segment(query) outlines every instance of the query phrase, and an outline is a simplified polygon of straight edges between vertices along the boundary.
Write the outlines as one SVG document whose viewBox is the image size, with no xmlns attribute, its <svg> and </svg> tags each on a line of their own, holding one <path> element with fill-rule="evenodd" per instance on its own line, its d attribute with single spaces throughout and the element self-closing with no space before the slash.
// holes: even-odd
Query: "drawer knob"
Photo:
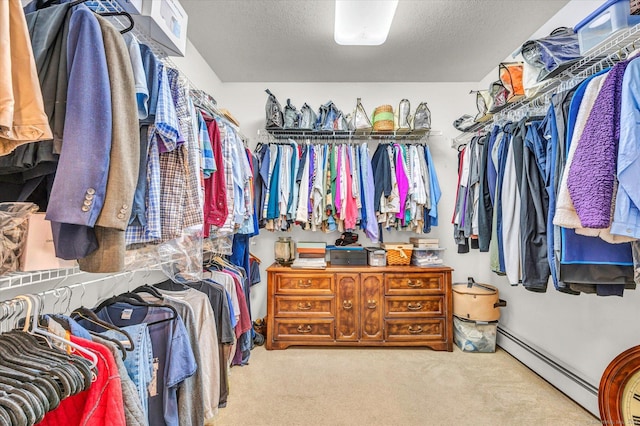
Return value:
<svg viewBox="0 0 640 426">
<path fill-rule="evenodd" d="M 346 310 L 348 310 L 352 309 L 353 305 L 352 301 L 350 300 L 344 300 L 343 303 L 343 308 Z"/>
<path fill-rule="evenodd" d="M 416 281 L 408 280 L 407 283 L 408 287 L 414 288 L 418 288 L 423 286 L 423 282 L 420 280 Z"/>
<path fill-rule="evenodd" d="M 305 326 L 301 325 L 297 327 L 297 331 L 300 333 L 309 333 L 312 331 L 312 327 L 309 325 Z"/>
<path fill-rule="evenodd" d="M 422 309 L 422 304 L 419 302 L 415 304 L 409 303 L 408 302 L 407 309 L 413 311 L 418 311 Z"/>
<path fill-rule="evenodd" d="M 299 304 L 298 302 L 297 309 L 300 310 L 310 310 L 311 308 L 311 304 L 310 302 L 304 303 L 300 302 Z"/>
<path fill-rule="evenodd" d="M 408 331 L 412 334 L 418 334 L 422 333 L 423 330 L 421 326 L 416 326 L 418 327 L 414 328 L 411 326 L 409 326 Z"/>
<path fill-rule="evenodd" d="M 300 279 L 297 284 L 298 287 L 305 288 L 311 287 L 312 282 L 311 281 L 309 278 L 305 283 L 302 279 Z"/>
<path fill-rule="evenodd" d="M 371 299 L 367 301 L 367 308 L 370 309 L 376 309 L 377 307 L 377 301 L 372 299 Z"/>
</svg>

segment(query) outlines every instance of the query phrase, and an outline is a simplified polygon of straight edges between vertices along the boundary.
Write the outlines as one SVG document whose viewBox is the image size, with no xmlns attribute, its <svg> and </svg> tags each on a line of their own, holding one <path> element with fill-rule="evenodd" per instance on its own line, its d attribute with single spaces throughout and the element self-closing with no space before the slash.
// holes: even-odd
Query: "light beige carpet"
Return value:
<svg viewBox="0 0 640 426">
<path fill-rule="evenodd" d="M 493 354 L 463 353 L 455 347 L 453 353 L 432 351 L 428 349 L 350 348 L 291 348 L 279 351 L 267 351 L 262 347 L 256 347 L 251 354 L 249 366 L 231 368 L 229 404 L 222 409 L 214 422 L 215 426 L 236 425 L 524 425 L 599 425 L 600 421 L 501 349 Z"/>
</svg>

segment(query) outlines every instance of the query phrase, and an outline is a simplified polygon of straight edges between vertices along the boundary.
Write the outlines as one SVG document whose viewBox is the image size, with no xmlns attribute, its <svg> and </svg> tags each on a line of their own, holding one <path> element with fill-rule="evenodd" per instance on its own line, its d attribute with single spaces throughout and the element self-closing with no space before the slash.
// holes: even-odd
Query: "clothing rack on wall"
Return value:
<svg viewBox="0 0 640 426">
<path fill-rule="evenodd" d="M 155 264 L 108 275 L 87 273 L 79 270 L 78 267 L 65 269 L 18 273 L 14 273 L 0 278 L 0 323 L 6 308 L 5 305 L 14 299 L 3 300 L 2 294 L 14 294 L 20 290 L 30 290 L 33 295 L 43 298 L 54 296 L 58 299 L 64 292 L 72 292 L 76 289 L 81 289 L 80 304 L 83 304 L 87 287 L 98 283 L 103 284 L 110 280 L 114 283 L 113 287 L 120 287 L 125 283 L 125 288 L 129 290 L 136 274 L 145 273 L 140 278 L 136 277 L 136 281 L 146 281 L 152 274 L 161 270 L 166 266 L 180 260 L 170 259 Z M 56 280 L 60 280 L 51 287 L 39 292 L 32 293 L 34 286 Z M 68 280 L 75 281 L 71 284 L 64 285 Z M 205 250 L 203 255 L 209 252 Z"/>
<path fill-rule="evenodd" d="M 120 284 L 124 283 L 126 278 L 126 290 L 130 292 L 133 275 L 139 271 L 128 271 L 107 276 L 84 281 L 70 285 L 62 286 L 62 282 L 57 284 L 54 288 L 35 293 L 25 293 L 21 295 L 36 298 L 40 301 L 40 306 L 44 311 L 45 307 L 45 302 L 53 296 L 54 298 L 51 308 L 46 309 L 52 313 L 59 313 L 68 314 L 71 307 L 71 302 L 74 297 L 74 292 L 79 289 L 81 292 L 77 303 L 80 307 L 85 305 L 85 296 L 87 287 L 98 283 L 102 284 L 108 280 L 117 280 Z M 9 331 L 12 327 L 12 322 L 18 320 L 26 310 L 25 298 L 18 296 L 6 300 L 0 301 L 0 333 L 4 331 Z M 144 271 L 147 275 L 141 279 L 144 281 L 150 276 L 151 271 Z M 91 304 L 96 301 L 91 301 Z"/>
<path fill-rule="evenodd" d="M 324 143 L 328 141 L 334 141 L 337 143 L 348 143 L 354 141 L 371 141 L 375 140 L 382 141 L 395 141 L 399 143 L 410 141 L 418 141 L 426 143 L 431 136 L 442 136 L 442 131 L 427 130 L 378 132 L 374 131 L 319 131 L 295 129 L 279 129 L 275 130 L 267 129 L 260 129 L 258 132 L 258 142 L 263 144 L 274 143 L 283 143 L 282 141 L 287 139 L 298 140 L 307 140 L 313 143 Z"/>
<path fill-rule="evenodd" d="M 511 117 L 525 117 L 532 108 L 538 110 L 547 108 L 553 96 L 570 90 L 588 77 L 616 64 L 625 59 L 640 47 L 640 24 L 620 32 L 616 35 L 590 50 L 586 55 L 554 78 L 542 84 L 535 95 L 523 98 L 506 106 L 485 122 L 477 123 L 472 126 L 465 132 L 452 139 L 452 148 L 457 149 L 461 146 L 467 144 L 473 137 L 490 131 L 495 124 L 513 121 Z"/>
<path fill-rule="evenodd" d="M 115 23 L 124 29 L 132 29 L 132 34 L 137 38 L 139 42 L 149 46 L 152 52 L 169 67 L 178 70 L 181 78 L 185 80 L 189 88 L 189 91 L 194 100 L 203 102 L 200 106 L 206 106 L 209 111 L 213 114 L 224 120 L 226 124 L 232 127 L 236 133 L 244 142 L 246 147 L 250 140 L 241 132 L 237 126 L 229 121 L 220 111 L 214 98 L 210 95 L 196 86 L 180 69 L 170 58 L 158 43 L 132 25 L 133 20 L 129 21 L 131 17 L 116 0 L 84 0 L 84 4 L 96 13 L 103 14 L 110 17 Z"/>
<path fill-rule="evenodd" d="M 232 127 L 238 136 L 243 140 L 245 147 L 248 145 L 249 139 L 240 130 L 237 125 L 227 118 L 225 114 L 220 111 L 217 105 L 217 101 L 209 94 L 202 90 L 198 89 L 194 89 L 191 84 L 190 94 L 196 106 L 200 107 L 224 121 L 226 125 Z"/>
</svg>

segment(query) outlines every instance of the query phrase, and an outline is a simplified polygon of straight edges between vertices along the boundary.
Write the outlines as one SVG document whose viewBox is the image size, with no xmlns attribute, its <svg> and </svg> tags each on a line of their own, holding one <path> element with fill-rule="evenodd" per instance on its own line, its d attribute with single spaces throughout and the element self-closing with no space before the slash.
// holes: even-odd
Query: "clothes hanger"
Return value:
<svg viewBox="0 0 640 426">
<path fill-rule="evenodd" d="M 133 299 L 141 303 L 145 301 L 136 293 L 130 293 L 126 292 L 128 293 L 123 293 L 119 295 L 115 295 L 103 301 L 95 307 L 91 309 L 95 314 L 100 311 L 106 307 L 118 302 L 124 302 L 128 303 L 129 301 Z"/>
<path fill-rule="evenodd" d="M 121 12 L 101 12 L 97 14 L 104 17 L 121 16 L 122 16 L 128 19 L 129 23 L 129 25 L 125 28 L 121 30 L 120 29 L 120 34 L 124 34 L 131 31 L 134 27 L 135 23 L 132 17 L 128 12 L 124 11 L 119 11 Z"/>
<path fill-rule="evenodd" d="M 126 11 L 104 12 L 93 12 L 101 16 L 106 17 L 120 16 L 125 17 L 129 21 L 129 25 L 124 29 L 119 31 L 121 34 L 125 34 L 133 29 L 135 24 L 133 19 L 131 15 Z M 48 7 L 56 2 L 58 2 L 61 0 L 44 0 L 43 6 L 40 7 L 36 6 L 37 9 Z M 70 3 L 69 6 L 70 8 L 86 2 L 89 0 L 77 0 Z M 36 0 L 39 2 L 43 1 L 43 0 Z"/>
<path fill-rule="evenodd" d="M 140 286 L 133 290 L 133 293 L 140 293 L 142 292 L 150 294 L 155 297 L 161 300 L 164 300 L 164 296 L 154 287 L 150 285 L 146 284 L 141 286 Z"/>
<path fill-rule="evenodd" d="M 76 309 L 70 314 L 73 319 L 81 318 L 98 326 L 102 327 L 106 330 L 116 331 L 126 337 L 127 341 L 126 340 L 127 347 L 124 346 L 122 342 L 116 339 L 111 339 L 99 333 L 100 337 L 108 339 L 106 340 L 111 340 L 125 351 L 133 351 L 135 347 L 132 337 L 127 331 L 120 328 L 115 325 L 100 319 L 92 310 L 85 307 L 81 307 Z M 127 355 L 123 353 L 123 360 Z M 90 329 L 89 333 L 93 333 Z"/>
<path fill-rule="evenodd" d="M 43 345 L 43 341 L 32 335 L 22 331 L 14 330 L 0 336 L 4 350 L 1 354 L 2 364 L 12 369 L 31 374 L 35 372 L 51 372 L 46 374 L 53 374 L 57 376 L 53 383 L 59 396 L 63 398 L 87 389 L 95 379 L 95 373 L 89 368 L 90 361 L 84 358 L 68 354 L 62 350 Z"/>
<path fill-rule="evenodd" d="M 25 300 L 27 304 L 27 314 L 23 331 L 35 336 L 38 335 L 61 342 L 82 353 L 88 357 L 91 363 L 92 370 L 97 369 L 98 358 L 94 353 L 79 345 L 40 328 L 37 321 L 38 313 L 40 309 L 40 301 L 38 298 L 20 295 L 16 298 Z"/>
<path fill-rule="evenodd" d="M 93 309 L 95 314 L 106 307 L 118 302 L 122 302 L 133 306 L 144 307 L 151 307 L 166 308 L 172 311 L 172 316 L 170 317 L 159 320 L 146 323 L 149 326 L 177 319 L 179 315 L 176 309 L 172 305 L 150 303 L 146 301 L 137 293 L 123 293 L 123 294 L 112 297 L 100 303 L 97 307 Z"/>
<path fill-rule="evenodd" d="M 181 291 L 188 290 L 190 287 L 182 283 L 169 279 L 160 283 L 155 284 L 154 286 L 155 288 L 170 291 Z"/>
<path fill-rule="evenodd" d="M 125 360 L 126 358 L 126 350 L 123 344 L 119 341 L 108 336 L 95 332 L 91 330 L 86 330 L 90 335 L 102 338 L 109 341 L 113 343 L 117 346 L 120 351 L 122 359 Z M 57 315 L 49 316 L 49 321 L 54 321 L 61 325 L 63 328 L 69 332 L 71 332 L 71 327 L 69 321 L 65 318 Z"/>
<path fill-rule="evenodd" d="M 27 308 L 25 324 L 23 330 L 23 334 L 15 334 L 16 338 L 26 338 L 30 336 L 34 338 L 38 336 L 43 337 L 48 344 L 49 348 L 40 347 L 40 350 L 56 357 L 66 359 L 73 362 L 75 361 L 74 366 L 63 364 L 61 368 L 69 368 L 70 375 L 77 374 L 80 379 L 84 379 L 85 385 L 83 389 L 88 388 L 92 382 L 96 380 L 97 364 L 98 360 L 96 355 L 87 349 L 75 343 L 40 328 L 37 322 L 41 304 L 40 298 L 32 295 L 24 296 L 16 296 L 26 301 Z M 51 348 L 51 340 L 56 340 L 86 355 L 88 359 L 76 356 L 67 358 L 67 354 Z M 88 369 L 83 368 L 85 362 L 89 363 Z M 73 380 L 71 376 L 70 385 Z"/>
<path fill-rule="evenodd" d="M 3 378 L 15 380 L 22 383 L 31 383 L 44 393 L 45 396 L 49 405 L 48 411 L 52 410 L 58 407 L 60 403 L 60 395 L 58 392 L 58 386 L 56 382 L 48 376 L 46 372 L 39 376 L 13 369 L 5 365 L 0 362 L 0 374 Z"/>
</svg>

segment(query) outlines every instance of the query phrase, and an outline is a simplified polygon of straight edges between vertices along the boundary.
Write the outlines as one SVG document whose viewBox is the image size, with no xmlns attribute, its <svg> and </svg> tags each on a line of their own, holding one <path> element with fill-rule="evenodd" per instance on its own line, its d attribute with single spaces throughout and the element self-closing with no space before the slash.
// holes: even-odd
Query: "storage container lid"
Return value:
<svg viewBox="0 0 640 426">
<path fill-rule="evenodd" d="M 602 12 L 606 10 L 613 5 L 622 1 L 629 1 L 627 0 L 608 0 L 606 2 L 576 25 L 574 29 L 576 33 L 583 27 L 588 24 L 594 19 L 599 16 Z"/>
<path fill-rule="evenodd" d="M 439 239 L 427 238 L 422 238 L 412 237 L 409 239 L 411 243 L 424 244 L 439 244 Z"/>
<path fill-rule="evenodd" d="M 498 290 L 496 287 L 486 284 L 478 283 L 471 277 L 469 277 L 467 282 L 457 283 L 452 283 L 452 290 L 457 293 L 463 294 L 480 295 L 494 295 L 498 294 Z"/>
<path fill-rule="evenodd" d="M 383 243 L 383 247 L 387 250 L 392 249 L 400 250 L 398 249 L 407 250 L 411 250 L 414 248 L 413 244 L 401 243 Z"/>
<path fill-rule="evenodd" d="M 384 254 L 386 253 L 384 249 L 383 248 L 375 247 L 365 247 L 366 250 L 374 254 Z"/>
</svg>

